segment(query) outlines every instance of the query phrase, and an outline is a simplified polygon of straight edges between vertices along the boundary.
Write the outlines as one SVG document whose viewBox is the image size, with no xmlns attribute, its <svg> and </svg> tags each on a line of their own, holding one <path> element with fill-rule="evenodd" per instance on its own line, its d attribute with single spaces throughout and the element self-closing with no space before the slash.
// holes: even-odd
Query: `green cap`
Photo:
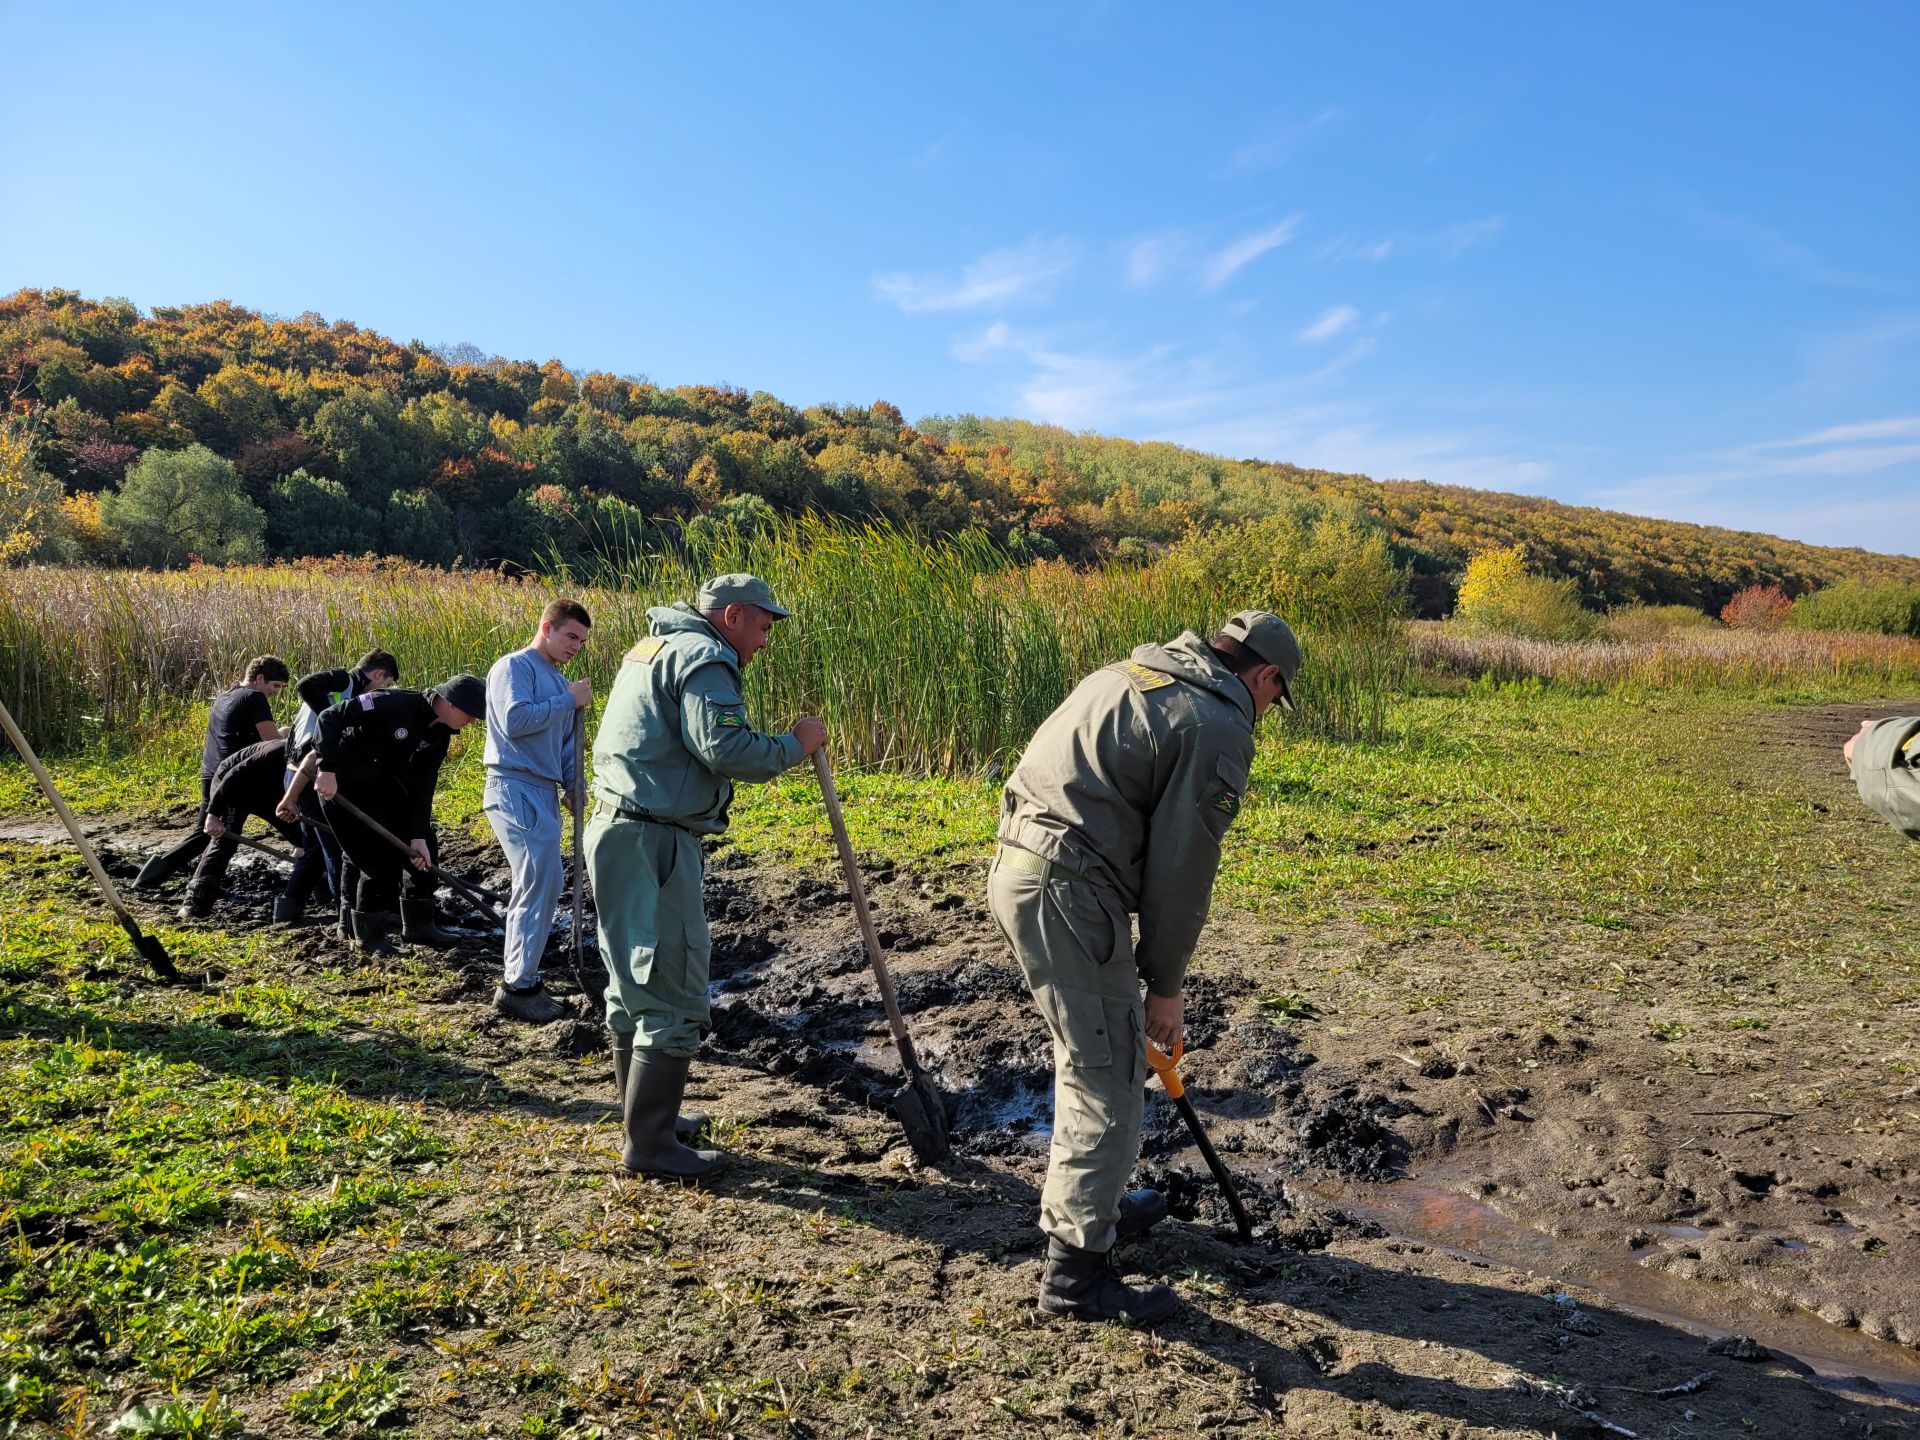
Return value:
<svg viewBox="0 0 1920 1440">
<path fill-rule="evenodd" d="M 696 599 L 695 608 L 704 614 L 735 604 L 754 605 L 767 611 L 777 618 L 786 618 L 791 612 L 774 601 L 767 583 L 753 574 L 739 572 L 720 575 L 706 582 L 701 588 Z"/>
<path fill-rule="evenodd" d="M 1290 712 L 1294 707 L 1290 688 L 1301 662 L 1301 651 L 1296 637 L 1286 622 L 1270 612 L 1259 610 L 1246 610 L 1236 614 L 1226 624 L 1221 633 L 1238 641 L 1262 661 L 1278 667 L 1282 684 L 1279 701 Z"/>
</svg>

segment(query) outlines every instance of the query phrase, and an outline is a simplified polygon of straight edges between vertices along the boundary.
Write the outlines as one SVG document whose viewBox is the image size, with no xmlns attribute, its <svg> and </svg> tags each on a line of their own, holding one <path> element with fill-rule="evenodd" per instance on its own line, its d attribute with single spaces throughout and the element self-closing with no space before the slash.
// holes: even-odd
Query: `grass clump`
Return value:
<svg viewBox="0 0 1920 1440">
<path fill-rule="evenodd" d="M 290 1394 L 285 1409 L 296 1419 L 312 1426 L 322 1435 L 353 1434 L 404 1421 L 403 1399 L 408 1389 L 404 1381 L 385 1361 L 349 1364 L 340 1371 L 324 1374 L 314 1383 Z"/>
</svg>

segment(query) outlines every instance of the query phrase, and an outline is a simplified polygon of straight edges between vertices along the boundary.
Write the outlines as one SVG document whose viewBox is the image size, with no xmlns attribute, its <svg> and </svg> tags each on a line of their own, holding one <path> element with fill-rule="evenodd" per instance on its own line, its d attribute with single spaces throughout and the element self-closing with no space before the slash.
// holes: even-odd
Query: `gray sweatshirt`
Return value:
<svg viewBox="0 0 1920 1440">
<path fill-rule="evenodd" d="M 501 657 L 490 668 L 487 679 L 487 705 L 484 762 L 490 774 L 528 784 L 565 787 L 571 784 L 574 762 L 574 705 L 565 675 L 530 646 Z"/>
</svg>

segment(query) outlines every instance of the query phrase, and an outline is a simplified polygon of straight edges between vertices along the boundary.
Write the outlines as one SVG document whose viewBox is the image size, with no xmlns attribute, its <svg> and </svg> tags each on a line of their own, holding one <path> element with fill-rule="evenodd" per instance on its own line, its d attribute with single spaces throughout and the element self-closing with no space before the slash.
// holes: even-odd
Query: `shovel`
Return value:
<svg viewBox="0 0 1920 1440">
<path fill-rule="evenodd" d="M 571 940 L 573 979 L 584 995 L 586 991 L 583 980 L 584 902 L 586 879 L 584 848 L 586 713 L 584 706 L 574 710 L 573 736 L 575 751 L 571 788 L 572 836 L 572 881 Z"/>
<path fill-rule="evenodd" d="M 1208 1167 L 1223 1191 L 1242 1242 L 1252 1241 L 1251 1222 L 1229 1173 L 1204 1132 L 1200 1120 L 1177 1072 L 1177 1066 L 1184 1052 L 1184 1041 L 1177 1042 L 1170 1054 L 1161 1050 L 1150 1039 L 1146 1046 L 1148 1063 L 1158 1076 L 1167 1094 L 1174 1102 Z"/>
<path fill-rule="evenodd" d="M 4 705 L 0 702 L 0 726 L 20 753 L 75 843 L 107 903 L 137 951 L 158 975 L 169 980 L 179 979 L 177 968 L 158 938 L 144 933 L 129 912 L 75 818 L 58 792 L 51 778 Z"/>
<path fill-rule="evenodd" d="M 380 839 L 412 860 L 416 858 L 411 847 L 346 798 L 336 793 L 332 799 L 323 803 L 336 805 L 349 816 L 358 821 Z M 503 925 L 501 917 L 489 906 L 477 887 L 437 867 L 428 865 L 424 872 L 458 891 L 493 926 Z"/>
<path fill-rule="evenodd" d="M 896 996 L 870 912 L 866 894 L 845 824 L 824 746 L 814 752 L 813 761 L 863 939 L 908 1083 L 894 1096 L 893 1107 L 914 1152 L 923 1162 L 931 1163 L 946 1159 L 950 1153 L 946 1102 L 931 1078 L 920 1066 Z"/>
</svg>

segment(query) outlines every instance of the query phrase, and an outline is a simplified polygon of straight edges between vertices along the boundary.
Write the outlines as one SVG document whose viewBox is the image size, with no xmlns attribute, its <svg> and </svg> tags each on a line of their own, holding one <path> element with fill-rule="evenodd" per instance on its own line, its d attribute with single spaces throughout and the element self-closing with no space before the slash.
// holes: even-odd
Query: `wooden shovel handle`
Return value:
<svg viewBox="0 0 1920 1440">
<path fill-rule="evenodd" d="M 844 820 L 825 747 L 814 751 L 812 758 L 861 933 L 877 981 L 892 1033 L 906 1069 L 910 1073 L 920 1069 L 897 999 L 871 915 L 867 897 Z"/>
</svg>

